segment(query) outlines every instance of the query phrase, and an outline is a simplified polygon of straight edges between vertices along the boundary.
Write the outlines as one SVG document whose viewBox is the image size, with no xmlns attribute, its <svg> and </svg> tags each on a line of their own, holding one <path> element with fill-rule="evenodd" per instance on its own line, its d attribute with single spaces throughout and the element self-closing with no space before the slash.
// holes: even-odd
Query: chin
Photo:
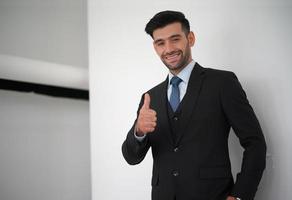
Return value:
<svg viewBox="0 0 292 200">
<path fill-rule="evenodd" d="M 183 68 L 175 66 L 173 67 L 168 67 L 168 69 L 172 71 L 176 71 L 176 72 L 181 70 Z"/>
<path fill-rule="evenodd" d="M 164 60 L 162 60 L 166 67 L 170 70 L 176 71 L 182 69 L 183 67 L 182 68 L 182 63 L 179 61 L 175 63 L 169 63 Z"/>
<path fill-rule="evenodd" d="M 169 63 L 168 67 L 169 65 L 172 70 L 177 70 L 183 68 L 182 65 L 181 61 L 180 63 L 179 61 L 178 63 L 170 65 Z"/>
</svg>

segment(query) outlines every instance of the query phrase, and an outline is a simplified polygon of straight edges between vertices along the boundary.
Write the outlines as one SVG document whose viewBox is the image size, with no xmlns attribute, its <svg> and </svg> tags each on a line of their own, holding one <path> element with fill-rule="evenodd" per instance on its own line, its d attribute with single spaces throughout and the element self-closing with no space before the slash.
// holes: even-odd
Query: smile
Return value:
<svg viewBox="0 0 292 200">
<path fill-rule="evenodd" d="M 175 53 L 170 55 L 165 56 L 165 59 L 169 60 L 173 60 L 178 58 L 180 56 L 180 52 Z"/>
</svg>

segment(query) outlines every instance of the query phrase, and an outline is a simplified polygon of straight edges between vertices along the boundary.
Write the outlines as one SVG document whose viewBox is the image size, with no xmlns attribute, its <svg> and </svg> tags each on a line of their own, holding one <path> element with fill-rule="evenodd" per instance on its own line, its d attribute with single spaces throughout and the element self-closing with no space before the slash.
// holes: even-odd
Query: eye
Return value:
<svg viewBox="0 0 292 200">
<path fill-rule="evenodd" d="M 163 46 L 164 44 L 164 42 L 159 42 L 155 44 L 158 46 Z"/>
<path fill-rule="evenodd" d="M 177 38 L 173 38 L 172 41 L 175 42 L 179 41 L 181 39 Z"/>
</svg>

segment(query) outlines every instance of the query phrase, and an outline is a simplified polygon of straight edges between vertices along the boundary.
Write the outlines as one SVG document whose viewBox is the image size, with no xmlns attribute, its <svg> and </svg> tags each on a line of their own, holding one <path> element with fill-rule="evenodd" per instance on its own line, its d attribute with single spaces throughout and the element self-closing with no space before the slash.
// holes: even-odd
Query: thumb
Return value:
<svg viewBox="0 0 292 200">
<path fill-rule="evenodd" d="M 147 92 L 144 96 L 144 101 L 143 108 L 146 109 L 150 109 L 150 96 Z"/>
</svg>

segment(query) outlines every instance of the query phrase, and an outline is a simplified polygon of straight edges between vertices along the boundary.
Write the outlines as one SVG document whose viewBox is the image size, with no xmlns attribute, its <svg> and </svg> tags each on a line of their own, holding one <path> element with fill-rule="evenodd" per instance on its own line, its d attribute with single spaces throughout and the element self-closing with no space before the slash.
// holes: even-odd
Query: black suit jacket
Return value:
<svg viewBox="0 0 292 200">
<path fill-rule="evenodd" d="M 266 144 L 258 121 L 236 76 L 233 72 L 204 68 L 196 64 L 191 74 L 186 93 L 181 104 L 180 124 L 177 139 L 173 140 L 171 128 L 167 110 L 168 101 L 167 96 L 168 79 L 147 92 L 151 95 L 151 108 L 157 112 L 157 125 L 155 131 L 147 135 L 143 142 L 138 142 L 134 135 L 134 124 L 122 146 L 123 155 L 126 161 L 132 165 L 140 163 L 144 158 L 149 148 L 152 148 L 153 163 L 152 186 L 152 200 L 172 200 L 175 196 L 177 200 L 223 200 L 229 195 L 239 197 L 243 200 L 253 200 L 265 166 Z M 235 184 L 232 177 L 228 146 L 228 138 L 231 126 L 239 139 L 241 145 L 244 149 L 241 172 L 237 174 Z M 143 104 L 143 94 L 139 107 L 138 112 Z"/>
</svg>

